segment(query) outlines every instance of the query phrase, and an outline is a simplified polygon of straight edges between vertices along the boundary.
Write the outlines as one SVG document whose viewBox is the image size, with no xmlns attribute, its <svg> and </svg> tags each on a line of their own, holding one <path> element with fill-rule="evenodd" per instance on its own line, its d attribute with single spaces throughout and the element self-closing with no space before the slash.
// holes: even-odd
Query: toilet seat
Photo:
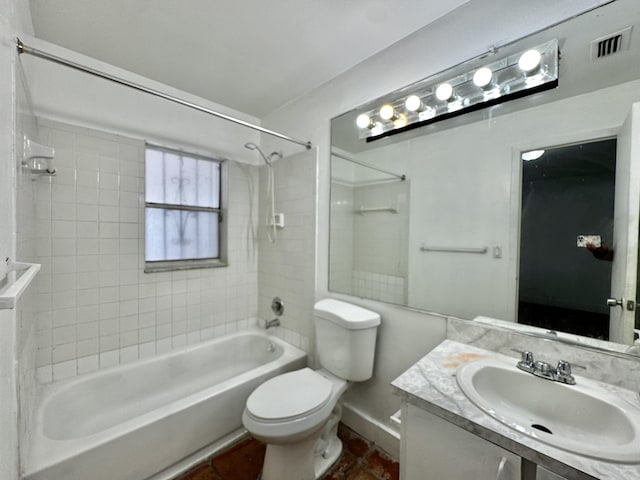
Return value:
<svg viewBox="0 0 640 480">
<path fill-rule="evenodd" d="M 264 423 L 275 423 L 293 421 L 297 419 L 311 415 L 320 410 L 330 401 L 333 385 L 327 378 L 308 368 L 303 369 L 283 374 L 269 380 L 258 387 L 249 397 L 246 404 L 246 413 L 255 420 Z"/>
</svg>

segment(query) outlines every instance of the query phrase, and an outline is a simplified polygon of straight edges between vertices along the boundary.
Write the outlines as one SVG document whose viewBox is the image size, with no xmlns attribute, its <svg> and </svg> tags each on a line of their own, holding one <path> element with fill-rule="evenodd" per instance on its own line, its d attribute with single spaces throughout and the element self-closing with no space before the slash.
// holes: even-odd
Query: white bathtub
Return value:
<svg viewBox="0 0 640 480">
<path fill-rule="evenodd" d="M 42 389 L 39 396 L 32 445 L 28 455 L 25 476 L 27 480 L 143 480 L 165 469 L 241 427 L 241 415 L 248 395 L 265 380 L 282 372 L 302 368 L 306 363 L 306 353 L 256 329 L 223 337 L 186 349 L 95 372 L 91 374 L 53 384 Z"/>
</svg>

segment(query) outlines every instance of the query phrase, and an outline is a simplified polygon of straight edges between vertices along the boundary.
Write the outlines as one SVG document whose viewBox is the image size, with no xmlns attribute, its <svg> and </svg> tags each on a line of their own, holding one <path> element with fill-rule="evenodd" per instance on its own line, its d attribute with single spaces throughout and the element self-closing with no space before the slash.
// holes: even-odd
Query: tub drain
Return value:
<svg viewBox="0 0 640 480">
<path fill-rule="evenodd" d="M 549 434 L 553 434 L 553 432 L 545 426 L 537 424 L 532 424 L 531 427 Z"/>
</svg>

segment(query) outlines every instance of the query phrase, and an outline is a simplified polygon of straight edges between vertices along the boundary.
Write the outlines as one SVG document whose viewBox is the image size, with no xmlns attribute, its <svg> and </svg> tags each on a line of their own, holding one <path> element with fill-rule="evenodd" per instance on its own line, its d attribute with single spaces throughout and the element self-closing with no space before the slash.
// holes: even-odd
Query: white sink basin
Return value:
<svg viewBox="0 0 640 480">
<path fill-rule="evenodd" d="M 457 371 L 456 376 L 459 387 L 472 402 L 492 417 L 521 433 L 556 447 L 582 455 L 614 462 L 640 462 L 640 409 L 604 388 L 600 384 L 582 377 L 576 377 L 576 385 L 571 386 L 540 378 L 517 369 L 515 359 L 512 364 L 496 359 L 483 359 L 461 366 Z"/>
</svg>

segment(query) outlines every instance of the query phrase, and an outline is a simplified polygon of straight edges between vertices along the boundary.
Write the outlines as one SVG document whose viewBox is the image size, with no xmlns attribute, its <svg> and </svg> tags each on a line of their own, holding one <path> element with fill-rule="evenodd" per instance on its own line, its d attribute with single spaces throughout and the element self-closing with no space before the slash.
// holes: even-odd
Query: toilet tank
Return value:
<svg viewBox="0 0 640 480">
<path fill-rule="evenodd" d="M 314 317 L 316 337 L 316 353 L 321 366 L 338 377 L 351 381 L 363 381 L 371 378 L 373 369 L 377 328 L 381 322 L 379 314 L 355 305 L 333 299 L 325 299 L 317 302 L 314 307 Z"/>
</svg>

